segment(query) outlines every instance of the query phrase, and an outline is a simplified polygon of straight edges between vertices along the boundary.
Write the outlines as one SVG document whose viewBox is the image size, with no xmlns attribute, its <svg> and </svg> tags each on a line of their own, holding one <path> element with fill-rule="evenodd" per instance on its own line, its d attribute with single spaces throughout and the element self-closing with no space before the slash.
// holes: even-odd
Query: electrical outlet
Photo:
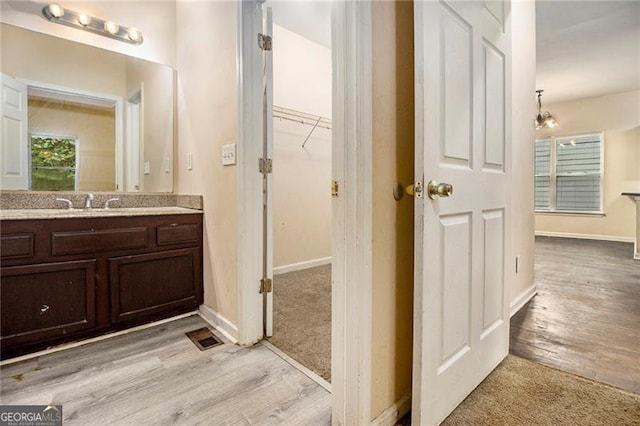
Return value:
<svg viewBox="0 0 640 426">
<path fill-rule="evenodd" d="M 226 144 L 228 145 L 223 145 L 222 150 L 222 165 L 235 165 L 236 163 L 236 145 L 234 144 Z"/>
<path fill-rule="evenodd" d="M 192 152 L 189 152 L 187 155 L 187 170 L 192 170 L 193 168 L 193 156 Z"/>
<path fill-rule="evenodd" d="M 167 157 L 165 157 L 164 160 L 164 171 L 165 173 L 169 173 L 170 172 L 170 168 L 171 164 L 170 159 Z"/>
<path fill-rule="evenodd" d="M 145 175 L 149 175 L 151 174 L 151 170 L 150 163 L 149 161 L 145 161 L 143 165 L 144 173 Z"/>
</svg>

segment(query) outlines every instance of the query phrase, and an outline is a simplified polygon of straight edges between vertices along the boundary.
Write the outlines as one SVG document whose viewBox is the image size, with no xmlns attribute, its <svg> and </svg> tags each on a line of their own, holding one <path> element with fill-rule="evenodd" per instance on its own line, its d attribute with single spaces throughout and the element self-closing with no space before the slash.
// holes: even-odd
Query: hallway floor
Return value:
<svg viewBox="0 0 640 426">
<path fill-rule="evenodd" d="M 199 424 L 222 425 L 263 424 L 298 424 L 321 425 L 330 424 L 331 408 L 331 394 L 262 344 L 247 348 L 227 343 L 201 352 L 186 336 L 185 332 L 208 326 L 199 316 L 192 316 L 165 324 L 1 367 L 1 404 L 63 405 L 64 423 L 84 425 L 109 424 Z"/>
<path fill-rule="evenodd" d="M 535 281 L 539 293 L 511 319 L 510 353 L 629 391 L 640 394 L 640 301 L 640 261 L 633 260 L 633 244 L 616 242 L 545 237 L 536 237 Z"/>
</svg>

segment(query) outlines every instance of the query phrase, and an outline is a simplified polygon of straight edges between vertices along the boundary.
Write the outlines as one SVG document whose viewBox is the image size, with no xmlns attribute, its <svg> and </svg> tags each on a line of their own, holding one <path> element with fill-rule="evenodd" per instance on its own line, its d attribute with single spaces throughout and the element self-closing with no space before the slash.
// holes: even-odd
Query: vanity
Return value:
<svg viewBox="0 0 640 426">
<path fill-rule="evenodd" d="M 174 168 L 175 70 L 165 64 L 156 63 L 2 22 L 0 26 L 2 55 L 1 74 L 3 93 L 0 108 L 3 114 L 0 149 L 4 156 L 0 166 L 0 357 L 4 359 L 66 343 L 121 330 L 195 310 L 203 301 L 202 263 L 203 249 L 202 196 L 173 194 Z M 12 5 L 2 5 L 17 14 Z"/>
<path fill-rule="evenodd" d="M 3 359 L 65 343 L 99 335 L 166 318 L 195 310 L 203 302 L 202 259 L 203 214 L 201 210 L 172 206 L 156 207 L 93 209 L 4 209 L 0 211 L 1 228 L 0 271 L 1 277 L 0 346 Z"/>
</svg>

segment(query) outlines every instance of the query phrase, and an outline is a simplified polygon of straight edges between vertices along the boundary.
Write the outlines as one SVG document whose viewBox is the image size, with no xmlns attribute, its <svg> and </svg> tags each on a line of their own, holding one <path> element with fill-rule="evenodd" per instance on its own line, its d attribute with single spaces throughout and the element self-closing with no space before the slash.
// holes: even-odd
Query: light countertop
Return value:
<svg viewBox="0 0 640 426">
<path fill-rule="evenodd" d="M 138 216 L 161 215 L 194 214 L 203 214 L 201 210 L 179 207 L 140 207 L 136 208 L 112 208 L 108 209 L 98 208 L 85 210 L 83 209 L 4 209 L 0 210 L 0 220 L 18 220 L 41 219 L 93 218 L 102 217 L 125 217 Z"/>
</svg>

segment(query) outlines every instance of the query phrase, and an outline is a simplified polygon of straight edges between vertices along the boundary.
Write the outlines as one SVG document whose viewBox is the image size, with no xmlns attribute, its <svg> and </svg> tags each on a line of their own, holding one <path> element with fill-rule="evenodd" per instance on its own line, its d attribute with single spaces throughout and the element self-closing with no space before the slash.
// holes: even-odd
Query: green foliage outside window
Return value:
<svg viewBox="0 0 640 426">
<path fill-rule="evenodd" d="M 31 189 L 36 190 L 45 190 L 49 191 L 64 190 L 74 191 L 75 187 L 76 163 L 76 141 L 72 138 L 40 136 L 31 136 Z"/>
</svg>

